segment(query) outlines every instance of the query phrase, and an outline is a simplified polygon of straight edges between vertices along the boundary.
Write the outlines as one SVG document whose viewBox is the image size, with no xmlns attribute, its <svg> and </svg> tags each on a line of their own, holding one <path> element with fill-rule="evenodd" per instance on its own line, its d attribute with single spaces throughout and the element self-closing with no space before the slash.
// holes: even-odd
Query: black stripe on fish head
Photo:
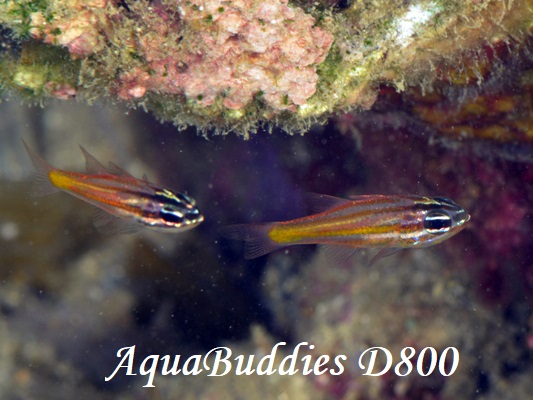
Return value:
<svg viewBox="0 0 533 400">
<path fill-rule="evenodd" d="M 445 204 L 454 207 L 459 207 L 457 204 L 450 199 L 446 197 L 436 196 L 438 197 L 433 197 L 433 200 L 442 204 Z"/>
<path fill-rule="evenodd" d="M 203 216 L 197 207 L 195 201 L 187 196 L 182 194 L 176 194 L 167 189 L 163 189 L 162 191 L 158 191 L 152 198 L 156 202 L 160 203 L 159 216 L 168 226 L 175 227 L 185 226 L 193 224 L 195 225 L 203 221 Z"/>
<path fill-rule="evenodd" d="M 415 205 L 414 206 L 415 210 L 425 211 L 438 210 L 443 208 L 443 203 L 437 200 L 435 200 L 439 198 L 422 198 L 421 200 L 417 201 L 415 201 Z"/>
<path fill-rule="evenodd" d="M 157 191 L 155 195 L 153 195 L 151 199 L 162 204 L 166 204 L 173 205 L 177 207 L 183 206 L 188 207 L 194 207 L 196 204 L 195 200 L 183 194 L 178 193 L 174 193 L 167 189 L 163 189 Z"/>
</svg>

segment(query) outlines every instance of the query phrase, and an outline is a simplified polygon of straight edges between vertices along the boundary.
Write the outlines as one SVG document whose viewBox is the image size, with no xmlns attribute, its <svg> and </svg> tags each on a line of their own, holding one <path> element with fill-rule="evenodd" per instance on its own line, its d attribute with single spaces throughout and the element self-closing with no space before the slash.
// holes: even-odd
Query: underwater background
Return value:
<svg viewBox="0 0 533 400">
<path fill-rule="evenodd" d="M 288 136 L 282 132 L 260 133 L 247 141 L 232 135 L 203 138 L 193 131 L 177 133 L 172 125 L 160 124 L 148 114 L 107 104 L 48 103 L 45 108 L 31 107 L 12 101 L 1 103 L 0 280 L 0 399 L 118 398 L 123 399 L 188 398 L 208 399 L 253 398 L 308 399 L 528 399 L 531 392 L 532 352 L 533 347 L 531 301 L 533 287 L 532 230 L 533 169 L 527 152 L 519 152 L 520 161 L 509 159 L 512 152 L 488 154 L 498 147 L 456 143 L 452 146 L 440 143 L 438 134 L 422 129 L 403 111 L 394 110 L 386 91 L 376 111 L 348 115 L 314 128 L 304 136 Z M 228 224 L 290 219 L 305 214 L 304 195 L 307 191 L 343 196 L 368 193 L 442 195 L 455 199 L 473 216 L 464 231 L 440 245 L 425 249 L 403 251 L 369 266 L 364 251 L 339 264 L 315 246 L 295 246 L 255 260 L 243 260 L 243 243 L 221 239 L 217 229 Z M 151 180 L 194 196 L 207 219 L 198 228 L 175 235 L 146 231 L 132 235 L 102 235 L 92 225 L 94 207 L 62 192 L 38 200 L 29 195 L 34 170 L 22 144 L 22 137 L 55 167 L 83 171 L 80 143 L 101 161 L 111 160 L 139 178 L 145 171 Z M 136 366 L 148 355 L 203 354 L 217 346 L 229 346 L 235 354 L 267 355 L 274 344 L 281 341 L 289 343 L 278 352 L 280 359 L 302 341 L 314 344 L 316 354 L 348 355 L 343 375 L 243 376 L 155 376 L 155 388 L 145 388 L 146 377 L 118 374 L 111 382 L 103 381 L 118 366 L 117 349 L 136 344 Z M 364 377 L 356 362 L 362 351 L 373 346 L 386 347 L 395 355 L 404 347 L 457 347 L 461 364 L 453 375 Z"/>
</svg>

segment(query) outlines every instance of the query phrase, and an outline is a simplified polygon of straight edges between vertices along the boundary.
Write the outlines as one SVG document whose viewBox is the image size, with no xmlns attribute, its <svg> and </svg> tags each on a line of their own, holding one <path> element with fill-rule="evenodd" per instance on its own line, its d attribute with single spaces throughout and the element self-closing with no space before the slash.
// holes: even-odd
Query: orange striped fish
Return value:
<svg viewBox="0 0 533 400">
<path fill-rule="evenodd" d="M 316 195 L 311 198 L 316 210 L 322 211 L 309 216 L 288 221 L 246 225 L 232 225 L 223 229 L 222 234 L 229 238 L 245 241 L 245 258 L 250 259 L 258 257 L 287 246 L 301 244 L 318 244 L 340 246 L 350 249 L 363 248 L 381 248 L 378 257 L 388 255 L 405 248 L 424 248 L 441 242 L 460 232 L 471 217 L 464 209 L 448 198 L 395 195 L 366 195 L 345 199 L 324 195 Z"/>
<path fill-rule="evenodd" d="M 197 207 L 195 201 L 189 197 L 158 186 L 148 182 L 145 175 L 142 180 L 134 177 L 113 163 L 109 163 L 109 168 L 105 167 L 80 146 L 85 158 L 87 174 L 67 171 L 54 168 L 36 153 L 23 141 L 25 147 L 37 171 L 33 194 L 37 196 L 44 196 L 61 190 L 69 193 L 103 210 L 95 219 L 95 226 L 100 230 L 107 233 L 132 233 L 146 227 L 165 232 L 179 232 L 193 228 L 202 222 L 204 218 Z"/>
</svg>

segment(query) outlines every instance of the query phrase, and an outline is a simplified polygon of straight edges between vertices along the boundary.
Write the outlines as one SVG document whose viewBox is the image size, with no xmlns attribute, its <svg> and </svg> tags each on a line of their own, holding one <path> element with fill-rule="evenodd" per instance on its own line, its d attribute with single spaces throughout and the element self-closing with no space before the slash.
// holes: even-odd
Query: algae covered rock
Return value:
<svg viewBox="0 0 533 400">
<path fill-rule="evenodd" d="M 453 72 L 462 71 L 463 62 L 459 54 L 510 40 L 523 42 L 531 31 L 532 4 L 530 0 L 503 2 L 494 0 L 474 1 L 419 1 L 397 2 L 388 0 L 337 2 L 289 2 L 285 0 L 195 1 L 163 0 L 155 2 L 135 2 L 96 0 L 87 2 L 58 0 L 42 1 L 12 0 L 0 3 L 0 24 L 3 28 L 4 55 L 0 63 L 0 86 L 10 92 L 23 92 L 32 99 L 78 97 L 89 101 L 107 98 L 146 108 L 181 128 L 194 125 L 203 130 L 214 128 L 218 132 L 236 131 L 246 136 L 265 123 L 279 124 L 290 132 L 305 130 L 312 122 L 321 121 L 339 111 L 370 107 L 376 99 L 378 86 L 385 82 L 401 91 L 410 86 L 431 87 L 433 81 L 449 66 L 460 66 Z"/>
</svg>

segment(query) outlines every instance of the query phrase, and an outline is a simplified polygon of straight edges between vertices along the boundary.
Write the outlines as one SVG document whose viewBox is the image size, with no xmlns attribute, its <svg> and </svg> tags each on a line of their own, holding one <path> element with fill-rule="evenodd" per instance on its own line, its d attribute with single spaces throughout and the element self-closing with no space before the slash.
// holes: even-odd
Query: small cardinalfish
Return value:
<svg viewBox="0 0 533 400">
<path fill-rule="evenodd" d="M 223 228 L 222 234 L 229 238 L 245 241 L 245 258 L 250 259 L 258 257 L 287 246 L 299 244 L 317 244 L 334 246 L 334 255 L 339 259 L 348 259 L 358 248 L 379 248 L 380 250 L 370 262 L 405 248 L 423 248 L 439 243 L 453 236 L 463 229 L 471 217 L 464 209 L 448 198 L 440 197 L 426 197 L 407 195 L 364 195 L 346 199 L 323 195 L 311 195 L 309 199 L 312 207 L 316 213 L 305 217 L 287 221 L 246 225 L 234 225 Z"/>
<path fill-rule="evenodd" d="M 94 222 L 98 230 L 108 233 L 132 233 L 146 227 L 165 232 L 175 233 L 180 232 L 193 228 L 202 222 L 204 218 L 197 207 L 195 201 L 189 197 L 155 185 L 147 181 L 146 175 L 141 179 L 137 179 L 112 162 L 107 169 L 84 149 L 80 146 L 86 162 L 86 173 L 81 173 L 66 171 L 54 168 L 35 152 L 23 141 L 25 147 L 37 171 L 33 192 L 34 196 L 44 196 L 61 190 L 71 194 L 101 209 L 97 215 Z"/>
</svg>

